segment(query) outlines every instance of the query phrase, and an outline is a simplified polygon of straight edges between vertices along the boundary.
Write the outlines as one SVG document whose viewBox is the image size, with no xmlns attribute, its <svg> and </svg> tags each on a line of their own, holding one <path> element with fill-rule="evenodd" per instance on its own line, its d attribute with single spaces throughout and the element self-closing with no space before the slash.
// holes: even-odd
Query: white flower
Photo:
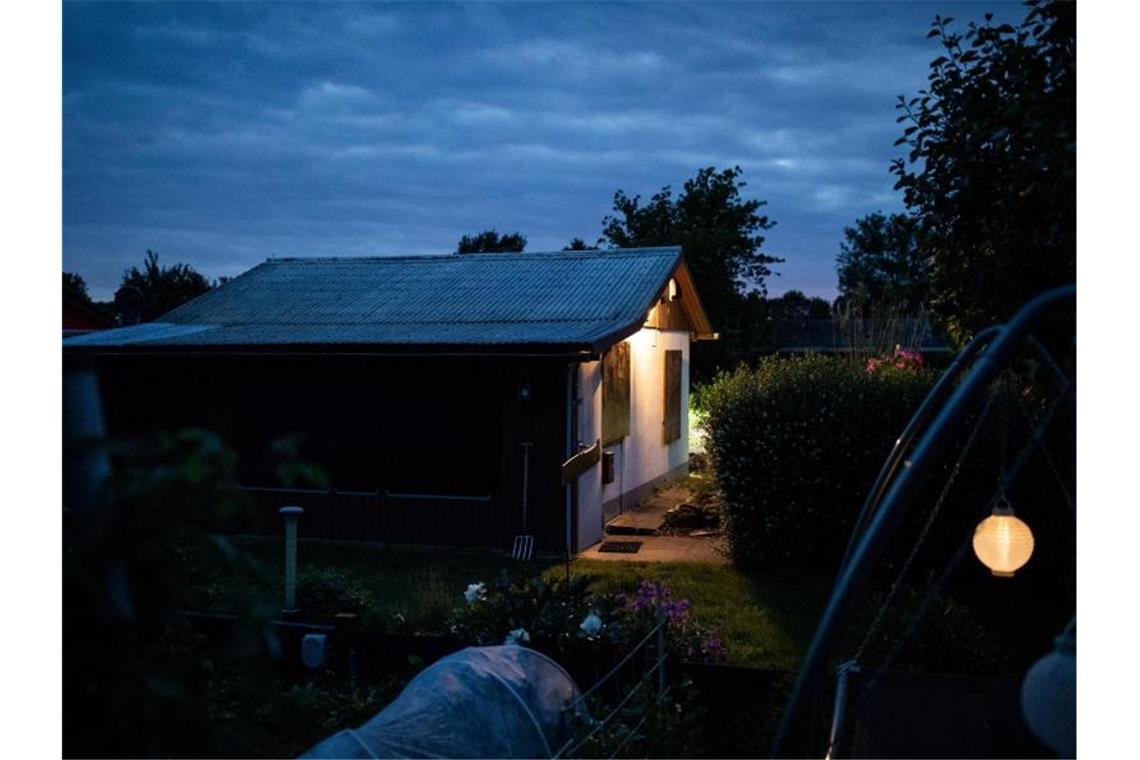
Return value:
<svg viewBox="0 0 1140 760">
<path fill-rule="evenodd" d="M 517 646 L 523 643 L 527 643 L 530 639 L 529 634 L 525 629 L 521 628 L 510 630 L 504 641 L 504 645 L 511 646 Z"/>
<path fill-rule="evenodd" d="M 595 612 L 591 611 L 583 620 L 580 626 L 581 630 L 588 635 L 595 635 L 600 631 L 603 625 L 600 617 Z"/>
<path fill-rule="evenodd" d="M 464 597 L 468 603 L 473 603 L 486 595 L 486 591 L 485 584 L 481 582 L 470 584 L 464 593 Z"/>
</svg>

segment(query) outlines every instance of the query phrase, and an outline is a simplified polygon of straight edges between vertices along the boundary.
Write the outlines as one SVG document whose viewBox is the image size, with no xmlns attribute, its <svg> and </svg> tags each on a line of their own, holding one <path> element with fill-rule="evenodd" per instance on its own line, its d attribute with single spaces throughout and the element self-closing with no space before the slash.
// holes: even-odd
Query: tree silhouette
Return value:
<svg viewBox="0 0 1140 760">
<path fill-rule="evenodd" d="M 598 245 L 588 245 L 585 241 L 580 238 L 575 237 L 569 244 L 562 249 L 564 251 L 587 251 L 598 250 Z"/>
<path fill-rule="evenodd" d="M 459 240 L 456 253 L 461 254 L 511 252 L 523 252 L 527 243 L 526 237 L 517 232 L 500 236 L 495 230 L 491 229 L 477 234 L 473 236 L 465 235 Z"/>
<path fill-rule="evenodd" d="M 907 125 L 897 144 L 910 147 L 908 155 L 891 163 L 907 206 L 928 227 L 924 247 L 931 259 L 931 311 L 958 343 L 985 325 L 1007 319 L 1022 302 L 1050 286 L 1075 281 L 1076 203 L 1076 4 L 1068 2 L 1033 3 L 1020 26 L 993 25 L 991 13 L 981 26 L 971 22 L 963 35 L 951 31 L 951 18 L 936 17 L 928 37 L 936 39 L 943 53 L 930 63 L 929 86 L 909 100 L 899 96 L 900 122 Z"/>
<path fill-rule="evenodd" d="M 80 275 L 68 272 L 63 272 L 62 279 L 62 290 L 63 296 L 83 304 L 90 305 L 94 304 L 89 294 L 86 282 Z"/>
<path fill-rule="evenodd" d="M 923 242 L 924 231 L 919 221 L 909 215 L 893 214 L 889 217 L 877 212 L 856 220 L 855 225 L 844 229 L 845 242 L 841 243 L 837 263 L 840 297 L 846 303 L 859 309 L 864 316 L 869 316 L 873 308 L 880 305 L 909 312 L 917 311 L 926 304 L 929 294 L 929 263 Z"/>
<path fill-rule="evenodd" d="M 710 318 L 718 330 L 729 331 L 735 326 L 744 294 L 750 291 L 765 292 L 765 278 L 772 274 L 769 265 L 784 260 L 759 252 L 765 238 L 760 233 L 774 226 L 768 217 L 758 213 L 766 201 L 742 198 L 741 191 L 747 184 L 739 179 L 743 171 L 738 167 L 721 171 L 709 166 L 700 170 L 695 177 L 685 182 L 682 193 L 675 199 L 669 186 L 652 196 L 648 204 L 641 206 L 640 196 L 629 197 L 621 189 L 615 193 L 613 209 L 616 213 L 603 219 L 603 238 L 613 247 L 629 247 L 681 245 Z"/>
<path fill-rule="evenodd" d="M 168 267 L 160 267 L 157 253 L 147 249 L 143 270 L 133 266 L 124 273 L 120 288 L 136 288 L 143 297 L 141 321 L 152 321 L 211 289 L 210 281 L 186 264 L 178 264 Z"/>
<path fill-rule="evenodd" d="M 798 321 L 807 320 L 829 319 L 831 315 L 831 304 L 825 299 L 818 297 L 810 297 L 798 290 L 791 290 L 776 298 L 767 300 L 767 315 L 769 319 Z"/>
<path fill-rule="evenodd" d="M 743 170 L 738 166 L 720 171 L 710 165 L 685 183 L 680 195 L 674 199 L 671 187 L 665 186 L 643 206 L 639 195 L 630 197 L 620 190 L 614 193 L 614 214 L 602 220 L 603 240 L 617 248 L 648 246 L 681 245 L 710 321 L 723 338 L 713 344 L 699 343 L 692 347 L 692 378 L 710 379 L 717 369 L 735 363 L 736 352 L 748 344 L 755 329 L 750 320 L 755 311 L 749 306 L 748 295 L 762 298 L 766 291 L 764 280 L 772 274 L 770 266 L 784 260 L 759 251 L 765 240 L 762 233 L 776 224 L 758 211 L 768 203 L 754 198 L 746 199 L 740 193 L 748 184 L 740 180 Z"/>
</svg>

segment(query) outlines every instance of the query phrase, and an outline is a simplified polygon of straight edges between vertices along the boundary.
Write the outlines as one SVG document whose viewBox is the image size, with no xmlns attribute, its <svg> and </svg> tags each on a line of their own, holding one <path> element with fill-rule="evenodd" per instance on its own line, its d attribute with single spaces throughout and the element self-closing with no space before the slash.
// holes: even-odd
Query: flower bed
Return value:
<svg viewBox="0 0 1140 760">
<path fill-rule="evenodd" d="M 479 582 L 471 583 L 463 593 L 464 602 L 450 622 L 450 633 L 474 645 L 525 644 L 562 661 L 572 660 L 582 655 L 624 653 L 637 644 L 656 625 L 658 613 L 664 617 L 667 649 L 671 656 L 702 661 L 724 661 L 727 657 L 727 647 L 717 631 L 695 618 L 690 600 L 675 598 L 670 587 L 645 579 L 634 590 L 617 592 L 592 592 L 593 578 L 588 575 L 574 575 L 570 580 L 536 577 L 510 576 L 505 572 L 492 583 Z"/>
</svg>

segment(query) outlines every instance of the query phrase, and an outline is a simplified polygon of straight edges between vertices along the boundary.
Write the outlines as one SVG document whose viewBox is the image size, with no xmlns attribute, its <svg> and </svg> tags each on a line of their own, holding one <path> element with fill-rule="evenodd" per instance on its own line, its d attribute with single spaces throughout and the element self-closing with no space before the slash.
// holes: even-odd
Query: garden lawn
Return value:
<svg viewBox="0 0 1140 760">
<path fill-rule="evenodd" d="M 673 600 L 690 599 L 693 617 L 704 625 L 718 628 L 728 647 L 728 662 L 738 665 L 771 669 L 794 670 L 798 665 L 817 623 L 830 591 L 832 577 L 823 574 L 780 572 L 746 574 L 729 566 L 693 563 L 646 563 L 578 560 L 571 563 L 571 572 L 595 577 L 595 591 L 612 592 L 628 591 L 647 579 L 671 588 Z M 564 565 L 546 570 L 548 577 L 565 572 Z"/>
<path fill-rule="evenodd" d="M 630 592 L 644 579 L 670 587 L 674 599 L 689 599 L 694 617 L 704 625 L 717 627 L 729 649 L 729 663 L 773 669 L 795 669 L 824 606 L 832 578 L 821 574 L 785 573 L 744 574 L 728 566 L 678 563 L 599 562 L 579 559 L 572 562 L 570 572 L 595 577 L 594 591 L 605 593 Z M 504 571 L 519 568 L 506 554 L 485 551 L 386 546 L 341 542 L 302 540 L 297 556 L 301 573 L 330 568 L 370 591 L 373 601 L 363 613 L 365 625 L 385 630 L 430 634 L 446 632 L 448 618 L 463 601 L 462 593 L 470 583 L 491 581 Z M 281 597 L 283 552 L 281 539 L 246 537 L 231 539 L 235 547 L 251 559 L 260 572 L 239 582 L 216 573 L 211 566 L 193 568 L 197 582 L 184 604 L 185 608 L 213 611 L 235 611 L 255 599 L 275 606 Z M 532 567 L 552 580 L 565 574 L 565 564 L 554 560 L 535 560 Z"/>
</svg>

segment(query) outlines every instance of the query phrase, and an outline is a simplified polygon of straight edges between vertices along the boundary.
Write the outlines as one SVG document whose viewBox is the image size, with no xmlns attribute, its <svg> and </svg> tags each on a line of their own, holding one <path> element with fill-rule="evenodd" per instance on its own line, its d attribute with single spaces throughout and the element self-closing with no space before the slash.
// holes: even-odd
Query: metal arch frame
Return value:
<svg viewBox="0 0 1140 760">
<path fill-rule="evenodd" d="M 1001 325 L 993 325 L 981 331 L 965 346 L 929 392 L 898 438 L 879 473 L 855 522 L 851 537 L 840 565 L 841 570 L 846 567 L 860 535 L 882 501 L 900 463 L 905 464 L 904 456 L 909 451 L 914 440 L 922 430 L 924 424 L 949 395 L 956 381 L 976 355 L 990 344 L 1002 330 Z"/>
<path fill-rule="evenodd" d="M 802 717 L 809 696 L 815 690 L 829 655 L 836 643 L 852 599 L 864 584 L 886 541 L 910 506 L 923 483 L 949 443 L 952 434 L 965 420 L 967 411 L 1006 366 L 1024 342 L 1029 342 L 1037 352 L 1043 350 L 1039 342 L 1031 340 L 1030 331 L 1044 316 L 1057 307 L 1075 300 L 1076 287 L 1069 285 L 1047 291 L 1030 300 L 1007 323 L 980 332 L 937 383 L 896 442 L 860 514 L 831 595 L 806 655 L 784 711 L 771 751 L 771 757 L 782 757 L 790 734 Z M 907 466 L 899 470 L 898 466 L 906 450 L 932 412 L 948 394 L 947 399 L 915 445 Z M 971 369 L 955 388 L 953 383 L 972 359 Z"/>
</svg>

